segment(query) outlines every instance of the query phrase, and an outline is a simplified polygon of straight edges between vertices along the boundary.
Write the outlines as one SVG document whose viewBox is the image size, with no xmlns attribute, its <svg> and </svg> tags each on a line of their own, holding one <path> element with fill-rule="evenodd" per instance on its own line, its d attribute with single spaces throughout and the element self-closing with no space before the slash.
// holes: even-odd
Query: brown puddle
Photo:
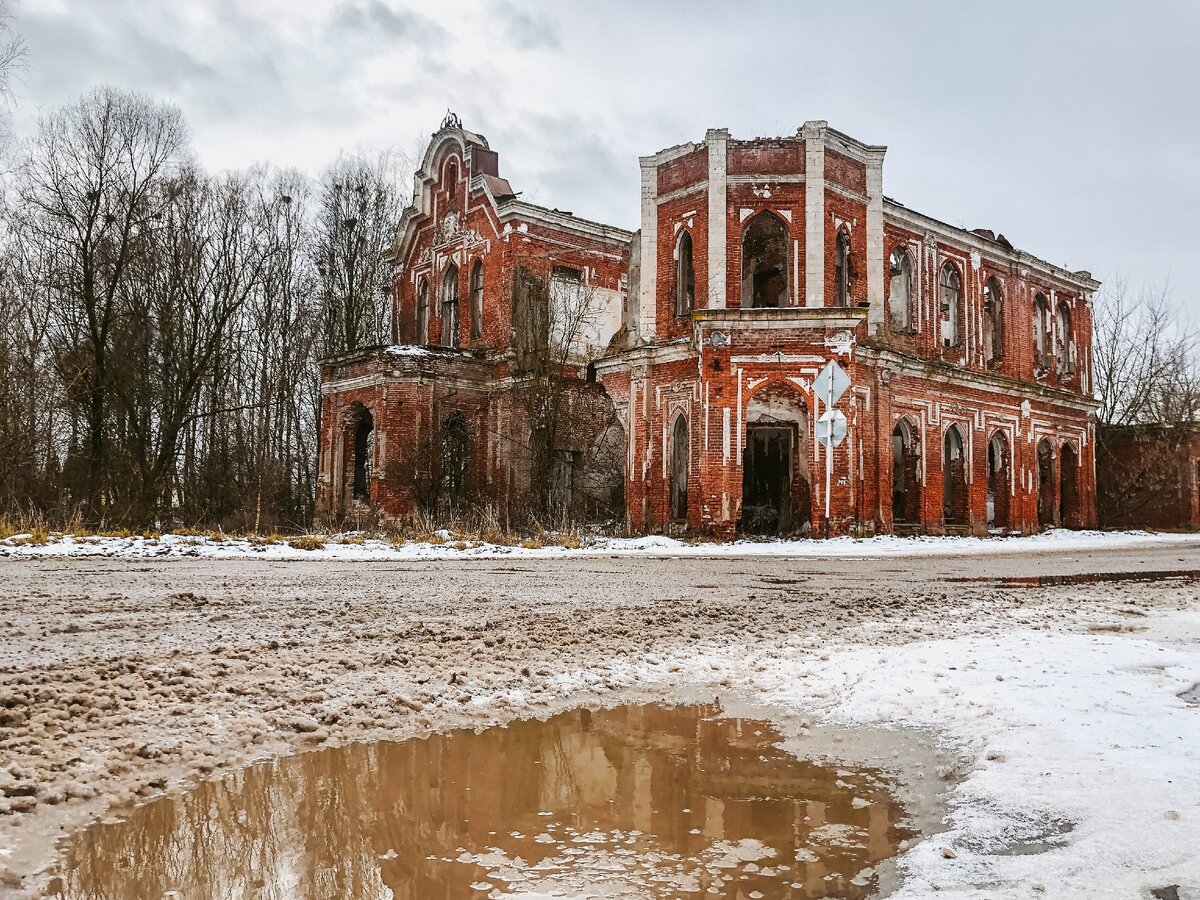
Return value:
<svg viewBox="0 0 1200 900">
<path fill-rule="evenodd" d="M 193 898 L 462 900 L 489 898 L 673 898 L 683 896 L 762 898 L 867 898 L 878 884 L 873 865 L 896 854 L 899 841 L 913 836 L 881 773 L 801 760 L 778 748 L 779 734 L 763 721 L 723 717 L 716 705 L 628 706 L 602 711 L 574 710 L 544 721 L 522 721 L 476 733 L 463 730 L 400 743 L 378 743 L 317 751 L 264 763 L 134 809 L 123 823 L 93 825 L 67 848 L 60 898 Z"/>
<path fill-rule="evenodd" d="M 952 577 L 947 580 L 954 582 L 983 583 L 1000 587 L 1041 587 L 1128 581 L 1144 582 L 1168 580 L 1200 581 L 1200 570 L 1157 570 L 1152 571 L 1084 573 L 1056 575 L 1014 576 L 980 576 Z"/>
</svg>

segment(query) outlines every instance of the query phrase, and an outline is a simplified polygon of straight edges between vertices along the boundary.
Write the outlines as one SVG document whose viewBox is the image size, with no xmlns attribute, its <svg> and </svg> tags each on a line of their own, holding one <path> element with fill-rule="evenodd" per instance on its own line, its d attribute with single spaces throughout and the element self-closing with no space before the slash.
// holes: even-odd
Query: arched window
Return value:
<svg viewBox="0 0 1200 900">
<path fill-rule="evenodd" d="M 671 442 L 671 454 L 670 513 L 671 519 L 676 521 L 687 520 L 687 509 L 689 454 L 689 438 L 687 422 L 683 414 L 678 414 L 672 427 Z"/>
<path fill-rule="evenodd" d="M 1048 440 L 1044 439 L 1039 442 L 1037 451 L 1038 463 L 1038 517 L 1039 525 L 1043 527 L 1053 527 L 1056 523 L 1057 506 L 1054 449 Z"/>
<path fill-rule="evenodd" d="M 452 162 L 447 166 L 446 173 L 446 181 L 447 199 L 448 207 L 452 208 L 457 205 L 458 168 L 456 163 Z"/>
<path fill-rule="evenodd" d="M 373 468 L 374 440 L 373 418 L 370 412 L 364 410 L 355 428 L 353 463 L 353 497 L 357 500 L 370 501 L 370 482 Z"/>
<path fill-rule="evenodd" d="M 1068 305 L 1064 302 L 1059 304 L 1057 314 L 1055 341 L 1055 353 L 1057 374 L 1059 378 L 1068 377 L 1072 372 L 1073 368 L 1072 361 L 1073 341 L 1071 315 Z"/>
<path fill-rule="evenodd" d="M 943 506 L 943 516 L 945 524 L 967 524 L 967 502 L 965 472 L 964 445 L 961 433 L 956 425 L 950 425 L 945 434 L 943 453 L 943 475 L 944 483 Z"/>
<path fill-rule="evenodd" d="M 897 246 L 891 253 L 889 267 L 890 278 L 889 289 L 889 307 L 893 328 L 903 331 L 911 330 L 912 265 L 909 253 L 904 246 Z"/>
<path fill-rule="evenodd" d="M 1059 524 L 1065 527 L 1076 527 L 1080 525 L 1079 516 L 1079 503 L 1077 479 L 1078 456 L 1071 442 L 1066 442 L 1061 446 L 1059 472 Z"/>
<path fill-rule="evenodd" d="M 463 413 L 456 411 L 446 418 L 443 423 L 441 438 L 441 489 L 443 499 L 453 508 L 457 507 L 463 498 L 466 486 L 469 461 L 469 429 L 467 420 Z"/>
<path fill-rule="evenodd" d="M 892 512 L 894 523 L 913 524 L 920 522 L 920 478 L 916 431 L 909 418 L 902 418 L 894 428 L 892 436 L 893 461 Z"/>
<path fill-rule="evenodd" d="M 676 316 L 688 316 L 694 308 L 695 302 L 695 277 L 693 259 L 693 242 L 689 231 L 682 229 L 677 242 L 675 251 L 676 263 Z"/>
<path fill-rule="evenodd" d="M 836 240 L 835 249 L 835 304 L 839 307 L 848 307 L 850 303 L 850 236 L 844 229 L 839 229 Z"/>
<path fill-rule="evenodd" d="M 470 290 L 471 340 L 476 341 L 481 340 L 483 335 L 483 299 L 484 279 L 482 261 L 477 259 L 472 268 Z"/>
<path fill-rule="evenodd" d="M 459 340 L 458 304 L 459 296 L 459 271 L 456 265 L 451 264 L 445 274 L 442 284 L 441 307 L 441 346 L 459 347 Z"/>
<path fill-rule="evenodd" d="M 953 264 L 947 262 L 942 267 L 939 278 L 939 301 L 940 307 L 941 341 L 943 347 L 957 347 L 960 342 L 960 308 L 962 293 L 961 277 Z"/>
<path fill-rule="evenodd" d="M 990 365 L 1003 357 L 1003 327 L 1002 296 L 1000 286 L 996 278 L 992 277 L 987 280 L 984 287 L 984 319 L 983 323 L 984 333 L 983 339 L 984 359 Z"/>
<path fill-rule="evenodd" d="M 785 222 L 771 212 L 763 211 L 749 220 L 743 230 L 742 241 L 741 307 L 746 308 L 782 307 L 788 304 L 789 237 Z"/>
<path fill-rule="evenodd" d="M 1034 360 L 1035 368 L 1042 369 L 1049 369 L 1052 358 L 1053 344 L 1052 325 L 1050 307 L 1046 296 L 1040 293 L 1035 296 L 1034 305 L 1034 320 L 1033 324 L 1035 353 Z"/>
<path fill-rule="evenodd" d="M 987 493 L 987 521 L 989 528 L 1009 528 L 1010 470 L 1007 440 L 1001 431 L 995 431 L 988 444 L 987 457 L 988 488 Z"/>
<path fill-rule="evenodd" d="M 418 285 L 416 305 L 416 331 L 414 343 L 420 345 L 428 343 L 429 305 L 429 287 L 427 279 L 422 276 Z"/>
</svg>

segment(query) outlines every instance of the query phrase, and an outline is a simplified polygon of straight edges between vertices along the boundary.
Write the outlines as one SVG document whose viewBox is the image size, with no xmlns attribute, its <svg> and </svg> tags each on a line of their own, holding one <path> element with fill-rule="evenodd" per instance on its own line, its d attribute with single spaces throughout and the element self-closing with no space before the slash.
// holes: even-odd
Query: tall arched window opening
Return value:
<svg viewBox="0 0 1200 900">
<path fill-rule="evenodd" d="M 450 347 L 459 347 L 459 339 L 458 302 L 459 298 L 459 271 L 456 265 L 451 264 L 447 270 L 443 279 L 441 297 L 441 328 L 440 345 Z"/>
<path fill-rule="evenodd" d="M 939 299 L 940 309 L 941 343 L 944 348 L 957 347 L 960 342 L 960 310 L 962 294 L 962 282 L 958 271 L 952 263 L 945 263 L 941 269 L 939 279 Z"/>
<path fill-rule="evenodd" d="M 1046 296 L 1040 293 L 1035 296 L 1033 322 L 1035 358 L 1034 363 L 1036 369 L 1049 370 L 1052 361 L 1053 332 L 1050 308 Z"/>
<path fill-rule="evenodd" d="M 760 308 L 788 306 L 789 236 L 785 221 L 770 212 L 764 210 L 749 220 L 743 230 L 742 241 L 742 263 L 741 304 L 743 308 Z"/>
<path fill-rule="evenodd" d="M 1038 462 L 1038 517 L 1039 525 L 1043 527 L 1053 527 L 1056 523 L 1056 482 L 1054 466 L 1054 452 L 1050 442 L 1044 439 L 1039 443 L 1037 452 Z"/>
<path fill-rule="evenodd" d="M 422 277 L 418 283 L 416 303 L 416 330 L 414 344 L 421 345 L 428 343 L 429 307 L 429 287 L 427 279 Z"/>
<path fill-rule="evenodd" d="M 470 299 L 471 333 L 472 342 L 482 340 L 483 332 L 483 306 L 484 278 L 482 260 L 477 260 L 472 267 L 470 287 L 471 294 Z"/>
<path fill-rule="evenodd" d="M 685 521 L 687 517 L 688 497 L 689 438 L 686 418 L 681 414 L 676 417 L 671 434 L 671 443 L 670 516 L 673 521 Z"/>
<path fill-rule="evenodd" d="M 897 246 L 891 253 L 889 265 L 890 280 L 888 304 L 893 328 L 900 331 L 907 331 L 911 329 L 912 264 L 908 251 L 902 246 Z"/>
<path fill-rule="evenodd" d="M 1066 442 L 1061 447 L 1059 463 L 1059 523 L 1065 527 L 1076 527 L 1080 526 L 1078 486 L 1078 456 L 1071 442 Z"/>
<path fill-rule="evenodd" d="M 983 346 L 985 362 L 990 365 L 1000 360 L 1003 356 L 1004 332 L 1003 327 L 1002 295 L 998 281 L 994 277 L 988 279 L 984 287 L 984 297 Z"/>
<path fill-rule="evenodd" d="M 441 497 L 453 509 L 459 506 L 465 494 L 469 461 L 469 431 L 467 419 L 462 412 L 454 412 L 443 422 L 441 438 Z"/>
<path fill-rule="evenodd" d="M 988 487 L 987 502 L 988 524 L 989 528 L 1009 528 L 1010 472 L 1009 456 L 1007 442 L 1003 434 L 997 430 L 988 443 Z"/>
<path fill-rule="evenodd" d="M 458 195 L 457 191 L 458 183 L 458 168 L 456 163 L 452 162 L 447 166 L 446 173 L 447 204 L 449 209 L 456 209 L 458 204 Z"/>
<path fill-rule="evenodd" d="M 1073 344 L 1072 326 L 1070 309 L 1066 303 L 1060 303 L 1058 307 L 1055 334 L 1055 350 L 1056 370 L 1059 378 L 1066 378 L 1073 372 L 1072 358 Z"/>
<path fill-rule="evenodd" d="M 904 524 L 916 524 L 920 522 L 920 482 L 916 430 L 908 419 L 904 418 L 899 421 L 893 430 L 892 439 L 893 456 L 892 511 L 893 523 Z"/>
<path fill-rule="evenodd" d="M 695 278 L 693 256 L 693 242 L 689 231 L 682 229 L 676 245 L 676 316 L 688 316 L 695 307 Z"/>
<path fill-rule="evenodd" d="M 850 303 L 850 236 L 844 229 L 839 229 L 836 240 L 835 249 L 835 302 L 837 307 L 848 307 Z"/>
<path fill-rule="evenodd" d="M 355 500 L 370 501 L 370 482 L 373 468 L 374 438 L 373 417 L 369 411 L 364 411 L 355 427 L 354 440 L 353 475 L 353 496 Z"/>
<path fill-rule="evenodd" d="M 956 425 L 951 425 L 946 431 L 944 439 L 943 456 L 943 478 L 944 482 L 943 507 L 943 518 L 946 525 L 958 525 L 967 524 L 967 504 L 964 445 L 961 433 Z"/>
</svg>

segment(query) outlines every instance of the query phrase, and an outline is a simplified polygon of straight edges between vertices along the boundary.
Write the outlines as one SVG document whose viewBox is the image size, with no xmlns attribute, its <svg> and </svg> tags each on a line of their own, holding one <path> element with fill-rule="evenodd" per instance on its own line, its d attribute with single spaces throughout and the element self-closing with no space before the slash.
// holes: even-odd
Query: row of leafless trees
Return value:
<svg viewBox="0 0 1200 900">
<path fill-rule="evenodd" d="M 1104 288 L 1094 307 L 1093 367 L 1096 396 L 1100 403 L 1097 442 L 1099 505 L 1102 526 L 1143 520 L 1151 504 L 1178 503 L 1191 488 L 1193 474 L 1181 450 L 1200 430 L 1200 336 L 1196 322 L 1185 319 L 1165 288 L 1147 288 L 1135 293 L 1120 278 Z"/>
<path fill-rule="evenodd" d="M 12 149 L 0 239 L 0 510 L 32 507 L 54 516 L 77 515 L 91 524 L 219 524 L 234 527 L 302 526 L 311 519 L 319 400 L 317 359 L 322 355 L 384 341 L 388 327 L 388 278 L 385 259 L 401 209 L 397 157 L 340 159 L 315 181 L 298 172 L 264 168 L 217 174 L 202 171 L 190 152 L 187 128 L 176 108 L 113 89 L 100 89 L 43 118 L 35 135 Z"/>
</svg>

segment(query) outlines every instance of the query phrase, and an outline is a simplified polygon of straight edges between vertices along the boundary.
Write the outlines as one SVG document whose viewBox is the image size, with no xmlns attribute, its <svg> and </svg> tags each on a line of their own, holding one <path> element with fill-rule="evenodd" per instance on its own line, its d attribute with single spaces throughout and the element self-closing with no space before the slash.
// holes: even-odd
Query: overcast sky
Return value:
<svg viewBox="0 0 1200 900">
<path fill-rule="evenodd" d="M 793 134 L 805 119 L 820 119 L 865 142 L 887 145 L 885 193 L 914 209 L 955 224 L 1002 231 L 1016 246 L 1073 269 L 1088 269 L 1104 280 L 1122 272 L 1132 283 L 1171 281 L 1176 304 L 1200 314 L 1200 292 L 1191 289 L 1200 245 L 1200 2 L 1011 0 L 1003 5 L 961 2 L 826 2 L 503 0 L 9 0 L 31 53 L 14 110 L 18 134 L 34 129 L 39 110 L 57 106 L 101 83 L 133 88 L 177 103 L 191 124 L 196 152 L 209 168 L 234 168 L 261 161 L 317 171 L 342 149 L 414 148 L 437 127 L 449 107 L 500 153 L 501 172 L 528 199 L 629 228 L 638 227 L 638 155 L 702 137 L 707 127 L 729 127 L 735 137 Z"/>
</svg>

